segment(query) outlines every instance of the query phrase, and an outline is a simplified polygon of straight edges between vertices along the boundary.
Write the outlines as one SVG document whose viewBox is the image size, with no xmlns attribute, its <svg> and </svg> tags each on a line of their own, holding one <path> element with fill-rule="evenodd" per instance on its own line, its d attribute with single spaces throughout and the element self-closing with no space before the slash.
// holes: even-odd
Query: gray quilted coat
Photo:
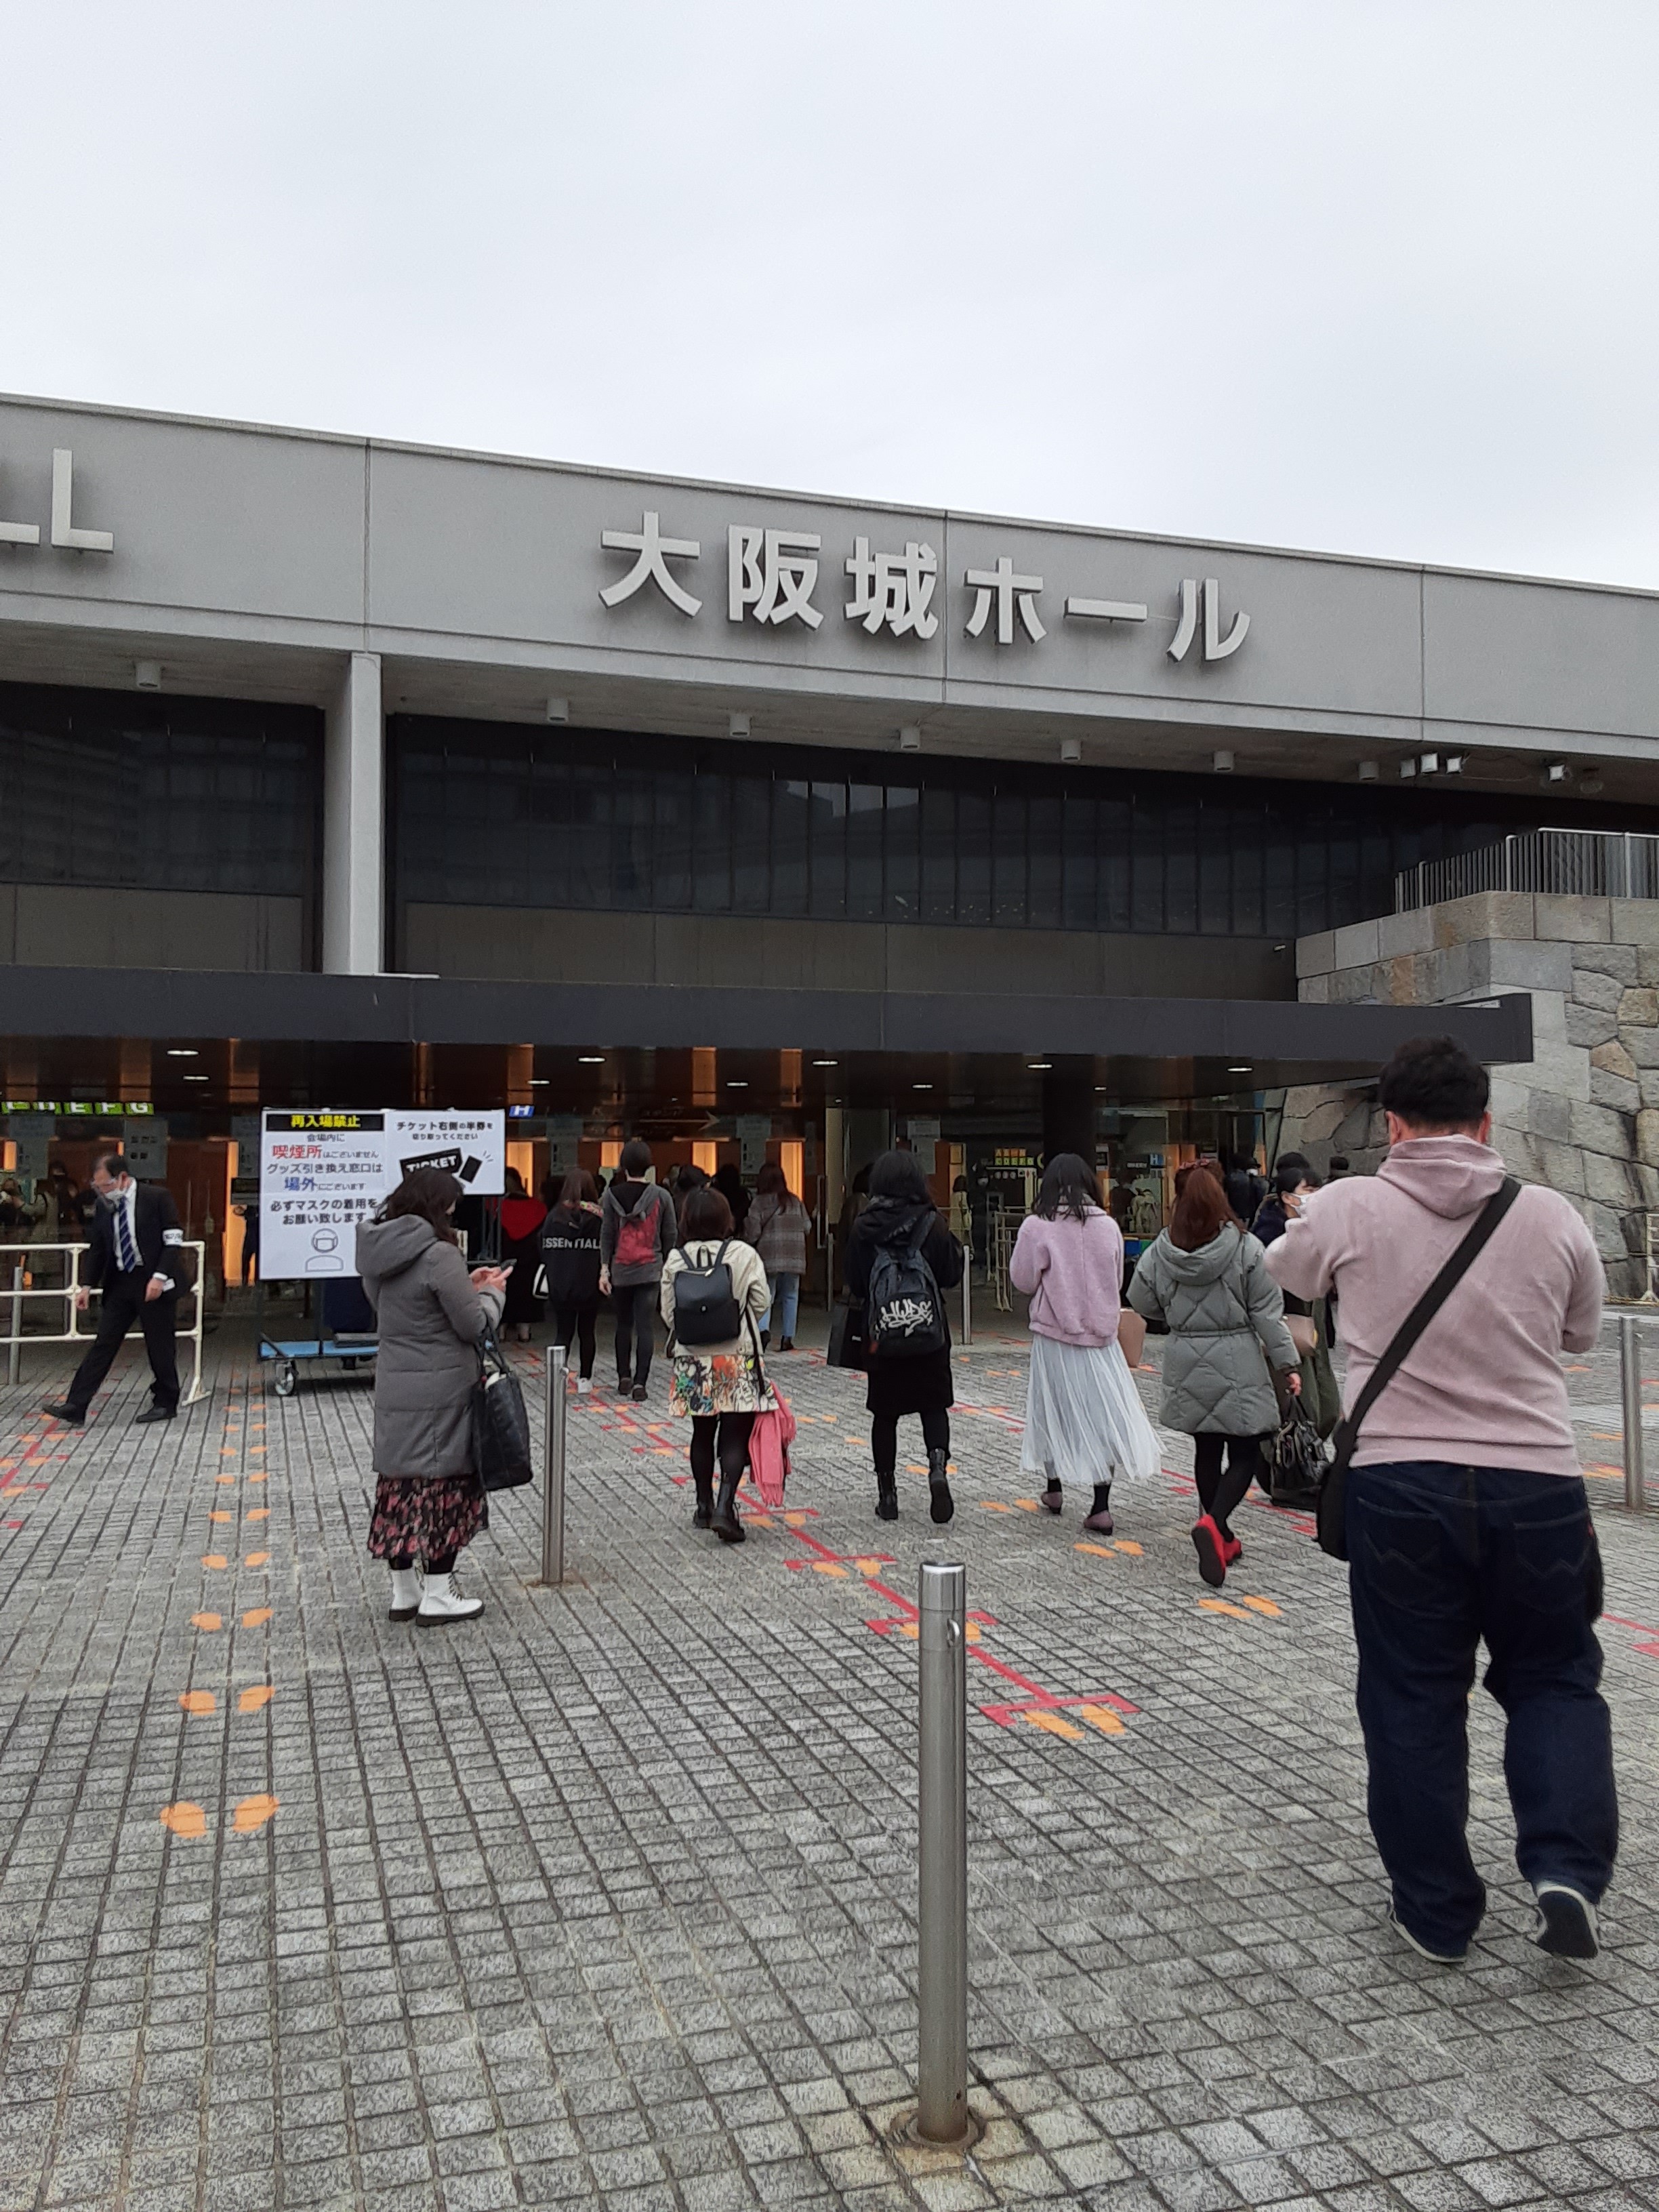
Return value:
<svg viewBox="0 0 1659 2212">
<path fill-rule="evenodd" d="M 365 1291 L 377 1315 L 379 1337 L 374 1391 L 374 1466 L 380 1475 L 428 1479 L 453 1478 L 471 1473 L 471 1398 L 482 1366 L 476 1342 L 485 1316 L 498 1325 L 504 1300 L 500 1291 L 476 1290 L 459 1247 L 438 1237 L 429 1221 L 408 1214 L 390 1221 L 362 1223 L 356 1232 L 356 1262 Z"/>
<path fill-rule="evenodd" d="M 1161 1423 L 1179 1431 L 1245 1437 L 1266 1434 L 1279 1425 L 1278 1407 L 1263 1354 L 1280 1371 L 1297 1369 L 1298 1357 L 1284 1321 L 1283 1295 L 1266 1269 L 1263 1248 L 1255 1237 L 1228 1224 L 1206 1245 L 1190 1254 L 1172 1244 L 1166 1231 L 1142 1255 L 1129 1287 L 1129 1304 L 1147 1320 L 1164 1319 L 1170 1332 L 1164 1355 Z"/>
</svg>

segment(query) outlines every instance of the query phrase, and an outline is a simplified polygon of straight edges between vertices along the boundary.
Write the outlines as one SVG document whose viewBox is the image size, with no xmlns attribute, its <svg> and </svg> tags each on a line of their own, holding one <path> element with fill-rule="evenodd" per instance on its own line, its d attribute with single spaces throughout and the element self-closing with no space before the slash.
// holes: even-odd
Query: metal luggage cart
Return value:
<svg viewBox="0 0 1659 2212">
<path fill-rule="evenodd" d="M 345 1374 L 355 1375 L 371 1366 L 379 1352 L 374 1313 L 356 1278 L 318 1285 L 315 1338 L 277 1339 L 265 1331 L 264 1286 L 259 1287 L 258 1359 L 282 1363 L 273 1385 L 276 1395 L 285 1398 L 295 1395 L 302 1363 L 326 1359 L 337 1360 Z"/>
</svg>

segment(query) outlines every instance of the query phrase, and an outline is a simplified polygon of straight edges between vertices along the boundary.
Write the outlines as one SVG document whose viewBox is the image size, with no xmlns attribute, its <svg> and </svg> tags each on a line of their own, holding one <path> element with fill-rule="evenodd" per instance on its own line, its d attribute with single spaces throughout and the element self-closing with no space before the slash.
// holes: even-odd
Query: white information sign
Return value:
<svg viewBox="0 0 1659 2212">
<path fill-rule="evenodd" d="M 505 1117 L 501 1110 L 474 1113 L 390 1109 L 375 1112 L 267 1112 L 264 1115 L 260 1178 L 260 1273 L 264 1280 L 355 1274 L 355 1231 L 405 1175 L 420 1165 L 443 1168 L 479 1194 L 500 1194 L 504 1184 Z"/>
<path fill-rule="evenodd" d="M 124 1119 L 121 1149 L 133 1178 L 142 1181 L 165 1181 L 167 1171 L 168 1126 L 162 1116 Z"/>
<path fill-rule="evenodd" d="M 735 1118 L 735 1132 L 740 1145 L 740 1174 L 745 1178 L 757 1175 L 766 1162 L 766 1148 L 771 1132 L 771 1117 L 765 1115 L 741 1115 Z"/>
</svg>

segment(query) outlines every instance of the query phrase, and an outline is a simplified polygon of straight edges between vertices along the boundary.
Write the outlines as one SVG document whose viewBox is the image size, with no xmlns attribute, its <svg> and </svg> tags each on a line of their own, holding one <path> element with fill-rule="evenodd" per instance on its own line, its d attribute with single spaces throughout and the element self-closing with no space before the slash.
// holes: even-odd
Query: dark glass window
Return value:
<svg viewBox="0 0 1659 2212">
<path fill-rule="evenodd" d="M 1288 939 L 1391 910 L 1395 872 L 1441 854 L 1474 849 L 1539 820 L 1533 804 L 1418 784 L 1370 788 L 936 757 L 916 757 L 398 717 L 390 726 L 390 851 L 398 916 L 411 902 L 811 917 L 834 920 Z M 119 881 L 142 853 L 155 880 L 279 887 L 307 879 L 321 741 L 316 717 L 271 717 L 189 702 L 196 720 L 120 700 L 95 738 L 13 713 L 19 739 L 0 755 L 0 790 L 18 873 L 45 880 Z M 1648 811 L 1625 809 L 1607 823 L 1646 829 Z"/>
<path fill-rule="evenodd" d="M 323 717 L 316 709 L 221 700 L 144 697 L 67 688 L 0 684 L 0 820 L 5 826 L 0 880 L 169 890 L 246 892 L 303 899 L 308 935 L 321 843 Z M 413 790 L 426 794 L 416 811 L 428 819 L 447 794 L 441 768 L 423 761 Z M 439 831 L 410 855 L 418 866 L 441 868 L 447 885 L 456 854 Z"/>
</svg>

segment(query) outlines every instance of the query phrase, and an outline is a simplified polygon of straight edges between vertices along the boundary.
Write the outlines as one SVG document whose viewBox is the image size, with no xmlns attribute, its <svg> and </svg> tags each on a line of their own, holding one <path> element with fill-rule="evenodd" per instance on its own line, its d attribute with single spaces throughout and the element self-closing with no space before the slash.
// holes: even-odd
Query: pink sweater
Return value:
<svg viewBox="0 0 1659 2212">
<path fill-rule="evenodd" d="M 1010 1260 L 1009 1276 L 1016 1288 L 1030 1294 L 1030 1326 L 1033 1333 L 1074 1346 L 1100 1347 L 1116 1340 L 1124 1251 L 1121 1233 L 1111 1216 L 1091 1207 L 1084 1221 L 1063 1215 L 1051 1222 L 1034 1214 L 1023 1221 Z"/>
<path fill-rule="evenodd" d="M 1577 1476 L 1579 1469 L 1559 1352 L 1589 1351 L 1600 1328 L 1604 1273 L 1589 1231 L 1565 1198 L 1543 1187 L 1528 1185 L 1366 1418 L 1353 1464 L 1431 1461 Z M 1505 1172 L 1499 1154 L 1468 1137 L 1437 1135 L 1396 1145 L 1375 1177 L 1349 1177 L 1319 1192 L 1267 1252 L 1267 1267 L 1284 1290 L 1305 1299 L 1337 1289 L 1339 1335 L 1349 1350 L 1345 1398 L 1350 1407 L 1398 1327 L 1465 1234 Z"/>
</svg>

